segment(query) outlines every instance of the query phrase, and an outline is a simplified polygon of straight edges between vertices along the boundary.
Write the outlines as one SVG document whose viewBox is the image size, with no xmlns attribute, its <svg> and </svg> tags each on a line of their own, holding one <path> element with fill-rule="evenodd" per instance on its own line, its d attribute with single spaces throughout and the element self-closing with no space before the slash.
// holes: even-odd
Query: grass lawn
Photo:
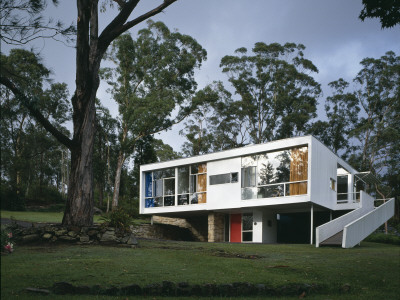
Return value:
<svg viewBox="0 0 400 300">
<path fill-rule="evenodd" d="M 27 211 L 11 211 L 1 210 L 1 218 L 9 218 L 9 219 L 13 218 L 17 220 L 31 222 L 35 222 L 56 223 L 61 223 L 63 216 L 63 212 L 41 212 L 33 211 L 35 212 Z M 94 222 L 100 222 L 100 216 L 96 215 L 94 217 Z"/>
<path fill-rule="evenodd" d="M 319 295 L 307 295 L 307 299 L 374 299 L 397 300 L 400 293 L 400 246 L 364 242 L 361 246 L 352 249 L 330 248 L 316 248 L 310 245 L 227 244 L 221 243 L 177 242 L 141 240 L 141 247 L 135 249 L 106 246 L 59 245 L 55 246 L 17 246 L 15 252 L 1 257 L 1 299 L 43 299 L 43 296 L 33 296 L 21 291 L 27 287 L 46 288 L 51 287 L 54 282 L 65 281 L 78 285 L 124 286 L 135 283 L 142 286 L 152 283 L 160 283 L 164 280 L 176 282 L 203 283 L 228 283 L 239 282 L 262 283 L 274 286 L 281 286 L 291 283 L 314 283 L 325 287 Z M 127 297 L 83 296 L 78 299 L 128 299 Z M 343 284 L 349 284 L 351 288 L 349 294 L 343 294 L 338 291 Z M 51 299 L 70 299 L 71 295 L 62 296 L 50 295 Z M 259 259 L 245 259 L 237 256 L 256 255 Z M 152 296 L 147 299 L 173 299 Z M 280 298 L 281 299 L 298 299 L 294 298 Z M 251 299 L 263 299 L 255 297 Z"/>
</svg>

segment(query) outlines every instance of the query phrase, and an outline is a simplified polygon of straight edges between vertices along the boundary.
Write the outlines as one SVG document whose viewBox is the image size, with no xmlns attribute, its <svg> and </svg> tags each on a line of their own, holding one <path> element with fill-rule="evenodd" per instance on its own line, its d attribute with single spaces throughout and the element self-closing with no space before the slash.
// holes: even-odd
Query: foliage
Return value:
<svg viewBox="0 0 400 300">
<path fill-rule="evenodd" d="M 44 223 L 61 223 L 65 206 L 59 206 L 51 206 L 47 208 L 37 209 L 33 209 L 29 211 L 15 211 L 1 210 L 1 216 L 3 218 L 14 219 L 20 221 L 35 223 L 39 222 Z M 94 219 L 95 222 L 100 222 L 100 216 L 96 215 L 95 214 Z"/>
<path fill-rule="evenodd" d="M 72 42 L 76 33 L 76 29 L 74 25 L 66 26 L 60 21 L 55 21 L 51 18 L 46 19 L 42 14 L 46 8 L 47 4 L 47 0 L 0 0 L 0 40 L 8 44 L 17 45 L 25 45 L 36 39 L 43 38 L 51 38 L 57 40 L 61 37 L 65 38 L 67 42 Z M 59 0 L 52 0 L 53 4 L 57 5 Z"/>
<path fill-rule="evenodd" d="M 234 89 L 237 99 L 226 89 L 221 82 L 216 82 L 197 92 L 194 98 L 199 105 L 197 109 L 185 124 L 185 129 L 180 132 L 189 140 L 182 147 L 184 155 L 195 155 L 238 147 L 251 143 L 262 143 L 278 139 L 300 135 L 305 133 L 312 118 L 316 116 L 316 110 L 317 100 L 321 93 L 320 85 L 309 74 L 319 72 L 311 61 L 304 57 L 305 47 L 300 44 L 288 43 L 281 45 L 277 43 L 269 44 L 257 42 L 249 55 L 247 48 L 240 48 L 235 51 L 235 55 L 224 56 L 221 60 L 220 66 Z"/>
<path fill-rule="evenodd" d="M 7 228 L 2 228 L 1 231 L 1 251 L 4 252 L 11 253 L 14 251 L 15 243 L 13 240 L 13 234 L 11 230 Z"/>
<path fill-rule="evenodd" d="M 381 23 L 382 29 L 386 28 L 390 28 L 395 26 L 400 23 L 400 2 L 397 0 L 362 0 L 363 5 L 363 9 L 360 13 L 359 17 L 363 22 L 367 18 L 379 18 Z"/>
<path fill-rule="evenodd" d="M 192 104 L 188 100 L 196 88 L 196 83 L 194 79 L 194 70 L 200 67 L 202 62 L 206 57 L 206 51 L 191 37 L 180 33 L 176 31 L 172 32 L 161 22 L 148 21 L 148 27 L 139 31 L 135 40 L 128 34 L 122 35 L 113 44 L 112 50 L 107 57 L 115 64 L 116 68 L 105 68 L 102 72 L 103 77 L 112 88 L 111 91 L 113 98 L 118 104 L 120 116 L 118 127 L 118 138 L 119 142 L 118 161 L 115 176 L 113 203 L 113 208 L 118 206 L 121 171 L 126 160 L 133 154 L 138 140 L 146 136 L 169 128 L 174 124 L 180 122 L 187 114 Z M 171 113 L 176 109 L 178 110 L 177 115 Z"/>
<path fill-rule="evenodd" d="M 370 242 L 383 243 L 396 245 L 400 245 L 400 236 L 393 234 L 377 233 L 373 233 L 364 240 Z"/>
<path fill-rule="evenodd" d="M 120 208 L 113 210 L 107 214 L 103 215 L 99 220 L 103 221 L 102 226 L 109 227 L 113 227 L 117 229 L 118 230 L 125 231 L 129 231 L 129 226 L 132 225 L 133 220 L 131 216 L 124 210 Z"/>
<path fill-rule="evenodd" d="M 12 209 L 22 209 L 25 204 L 48 201 L 55 202 L 62 198 L 61 192 L 65 190 L 66 180 L 66 170 L 68 163 L 68 155 L 65 148 L 58 144 L 54 137 L 39 126 L 38 121 L 31 116 L 27 108 L 23 106 L 16 96 L 2 86 L 0 100 L 2 116 L 0 121 L 1 151 L 2 155 L 1 168 L 4 184 L 2 184 L 2 192 L 5 196 L 2 200 L 2 207 Z M 33 100 L 30 105 L 40 108 L 48 121 L 56 124 L 57 128 L 66 134 L 70 134 L 64 126 L 71 117 L 66 83 L 49 83 L 49 77 L 50 71 L 43 65 L 39 56 L 33 52 L 19 49 L 12 49 L 8 56 L 1 54 L 1 74 L 13 80 L 14 84 L 27 92 Z"/>
</svg>

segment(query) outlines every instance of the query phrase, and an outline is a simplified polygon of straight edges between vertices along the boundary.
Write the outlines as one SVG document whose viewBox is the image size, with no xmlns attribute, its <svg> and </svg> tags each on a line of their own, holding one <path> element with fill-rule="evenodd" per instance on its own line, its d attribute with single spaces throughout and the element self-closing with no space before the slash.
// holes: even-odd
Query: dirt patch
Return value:
<svg viewBox="0 0 400 300">
<path fill-rule="evenodd" d="M 258 259 L 265 258 L 262 256 L 253 254 L 249 254 L 233 253 L 227 252 L 223 250 L 218 250 L 214 252 L 213 251 L 213 255 L 220 257 L 231 258 L 250 259 Z"/>
</svg>

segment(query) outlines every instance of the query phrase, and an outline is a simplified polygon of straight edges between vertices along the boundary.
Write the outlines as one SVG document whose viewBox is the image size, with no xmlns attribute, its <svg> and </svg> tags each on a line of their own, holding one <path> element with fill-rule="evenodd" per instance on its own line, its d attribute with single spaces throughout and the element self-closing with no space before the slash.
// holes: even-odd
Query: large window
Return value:
<svg viewBox="0 0 400 300">
<path fill-rule="evenodd" d="M 168 168 L 170 169 L 158 170 L 153 172 L 149 172 L 145 173 L 145 207 L 154 207 L 171 206 L 175 205 L 175 168 Z"/>
<path fill-rule="evenodd" d="M 179 205 L 186 205 L 191 204 L 206 203 L 207 171 L 207 167 L 206 163 L 173 168 L 165 169 L 145 173 L 145 207 L 161 207 Z M 175 169 L 177 173 L 177 178 L 175 178 Z M 177 192 L 175 187 L 177 185 Z M 175 180 L 177 181 L 175 186 Z"/>
<path fill-rule="evenodd" d="M 285 150 L 258 154 L 242 158 L 242 200 L 261 198 L 265 198 L 287 196 L 307 194 L 308 166 L 308 147 L 299 147 Z"/>
</svg>

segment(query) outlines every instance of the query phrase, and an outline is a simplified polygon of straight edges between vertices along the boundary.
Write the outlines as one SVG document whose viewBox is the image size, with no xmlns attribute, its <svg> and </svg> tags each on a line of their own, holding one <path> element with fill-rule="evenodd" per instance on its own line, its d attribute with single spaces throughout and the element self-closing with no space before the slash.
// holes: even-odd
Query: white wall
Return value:
<svg viewBox="0 0 400 300">
<path fill-rule="evenodd" d="M 253 213 L 253 242 L 258 243 L 262 243 L 263 241 L 263 215 L 262 211 L 258 210 L 254 210 Z"/>
<path fill-rule="evenodd" d="M 337 167 L 338 163 L 347 169 L 352 175 L 357 171 L 336 155 L 328 148 L 312 136 L 311 146 L 309 150 L 309 165 L 311 163 L 311 167 L 309 177 L 310 180 L 311 202 L 315 203 L 333 210 L 338 209 L 345 209 L 345 206 L 336 206 L 337 198 L 336 191 L 333 191 L 330 186 L 330 178 L 337 180 Z M 349 176 L 349 192 L 352 192 L 352 176 Z M 351 208 L 355 209 L 358 205 Z"/>
<path fill-rule="evenodd" d="M 268 212 L 264 212 L 263 215 L 263 233 L 262 242 L 265 243 L 276 243 L 277 241 L 277 223 L 276 214 L 274 213 Z M 268 226 L 268 222 L 269 220 L 272 226 Z"/>
<path fill-rule="evenodd" d="M 211 162 L 207 163 L 207 207 L 214 209 L 223 209 L 229 207 L 234 207 L 238 206 L 241 200 L 241 157 Z M 237 183 L 229 183 L 214 185 L 209 185 L 209 176 L 230 173 L 234 173 L 232 172 L 237 172 L 239 176 Z"/>
</svg>

